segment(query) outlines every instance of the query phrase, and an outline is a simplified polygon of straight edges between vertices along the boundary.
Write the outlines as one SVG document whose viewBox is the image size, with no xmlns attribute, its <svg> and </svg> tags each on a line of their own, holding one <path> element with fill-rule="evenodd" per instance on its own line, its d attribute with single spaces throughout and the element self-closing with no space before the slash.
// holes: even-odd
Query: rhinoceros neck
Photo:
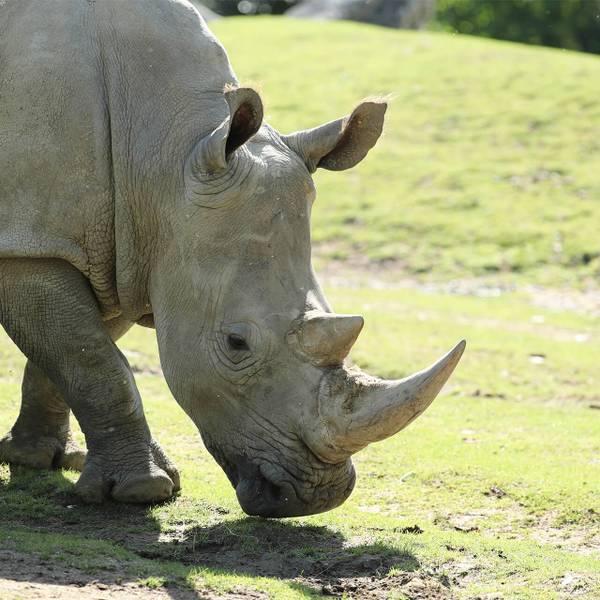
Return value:
<svg viewBox="0 0 600 600">
<path fill-rule="evenodd" d="M 195 11 L 185 2 L 162 0 L 150 3 L 109 0 L 95 5 L 100 42 L 99 58 L 104 82 L 105 103 L 108 117 L 114 203 L 115 257 L 116 286 L 122 313 L 133 320 L 151 311 L 147 282 L 157 261 L 172 236 L 173 221 L 184 198 L 183 164 L 198 139 L 226 117 L 227 107 L 222 95 L 225 85 L 237 83 L 225 52 Z"/>
</svg>

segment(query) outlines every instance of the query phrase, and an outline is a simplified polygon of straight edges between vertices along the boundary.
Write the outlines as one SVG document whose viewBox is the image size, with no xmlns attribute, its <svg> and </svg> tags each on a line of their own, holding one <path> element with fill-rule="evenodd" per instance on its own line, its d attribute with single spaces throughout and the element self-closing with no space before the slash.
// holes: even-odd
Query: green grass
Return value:
<svg viewBox="0 0 600 600">
<path fill-rule="evenodd" d="M 316 594 L 313 580 L 326 578 L 329 571 L 341 579 L 377 576 L 394 587 L 394 574 L 416 571 L 449 586 L 456 597 L 473 598 L 478 594 L 501 591 L 511 598 L 558 598 L 565 577 L 576 577 L 584 599 L 600 595 L 600 497 L 600 424 L 598 406 L 599 325 L 585 316 L 539 309 L 523 294 L 508 294 L 494 300 L 402 290 L 377 291 L 332 289 L 328 293 L 337 309 L 361 311 L 368 322 L 353 355 L 356 363 L 381 375 L 398 376 L 426 365 L 462 335 L 469 340 L 469 349 L 446 392 L 427 413 L 404 432 L 355 456 L 359 477 L 355 492 L 343 507 L 321 516 L 277 522 L 243 517 L 227 479 L 203 448 L 193 425 L 174 404 L 160 375 L 146 372 L 159 364 L 152 331 L 136 328 L 121 342 L 137 374 L 151 427 L 183 474 L 183 494 L 171 503 L 147 509 L 114 506 L 93 508 L 70 504 L 68 494 L 76 474 L 44 473 L 0 467 L 2 521 L 0 543 L 101 576 L 118 560 L 121 577 L 154 588 L 167 584 L 226 592 L 238 586 L 261 590 L 275 598 L 301 598 Z M 5 343 L 0 394 L 0 424 L 7 430 L 16 414 L 21 360 L 16 350 Z M 530 354 L 546 355 L 543 364 L 530 362 Z"/>
<path fill-rule="evenodd" d="M 358 484 L 343 507 L 320 516 L 276 522 L 244 517 L 226 478 L 203 447 L 196 429 L 171 398 L 160 372 L 153 331 L 134 328 L 120 343 L 134 369 L 152 431 L 181 470 L 183 493 L 168 504 L 146 508 L 121 506 L 84 507 L 70 496 L 76 473 L 42 473 L 0 465 L 0 549 L 18 551 L 39 561 L 76 569 L 99 581 L 131 581 L 149 590 L 178 588 L 218 594 L 251 589 L 277 599 L 318 597 L 327 592 L 359 597 L 419 598 L 415 582 L 422 579 L 433 597 L 473 598 L 502 593 L 504 598 L 528 599 L 577 597 L 591 600 L 600 597 L 600 328 L 597 318 L 563 308 L 544 308 L 524 283 L 583 284 L 597 271 L 600 153 L 600 63 L 597 57 L 440 34 L 400 32 L 349 24 L 323 24 L 258 18 L 220 21 L 213 27 L 228 49 L 240 78 L 260 83 L 270 122 L 285 132 L 338 117 L 364 95 L 393 93 L 386 136 L 364 164 L 349 173 L 320 173 L 314 217 L 319 263 L 347 276 L 353 268 L 339 259 L 366 255 L 371 265 L 390 259 L 403 278 L 434 279 L 496 277 L 513 280 L 520 290 L 491 297 L 443 293 L 444 287 L 374 289 L 328 285 L 328 296 L 338 311 L 365 314 L 367 324 L 351 356 L 358 365 L 384 377 L 400 377 L 429 363 L 464 336 L 469 349 L 444 393 L 428 411 L 404 432 L 357 454 Z M 24 357 L 3 337 L 0 344 L 0 429 L 8 430 L 17 414 Z"/>
<path fill-rule="evenodd" d="M 600 57 L 454 35 L 389 30 L 350 23 L 333 24 L 262 18 L 249 22 L 241 18 L 215 22 L 213 29 L 224 44 L 240 79 L 257 84 L 265 101 L 267 119 L 284 133 L 316 125 L 346 114 L 363 97 L 383 94 L 392 96 L 384 138 L 361 166 L 349 172 L 317 174 L 318 199 L 314 212 L 314 238 L 328 258 L 368 257 L 373 261 L 393 262 L 409 274 L 429 278 L 494 274 L 549 283 L 565 282 L 581 284 L 600 272 L 597 225 L 600 218 Z"/>
</svg>

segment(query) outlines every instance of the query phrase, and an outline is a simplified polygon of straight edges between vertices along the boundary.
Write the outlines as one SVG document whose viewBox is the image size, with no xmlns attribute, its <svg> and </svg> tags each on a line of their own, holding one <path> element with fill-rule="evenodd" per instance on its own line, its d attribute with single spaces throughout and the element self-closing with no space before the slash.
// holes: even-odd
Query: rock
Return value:
<svg viewBox="0 0 600 600">
<path fill-rule="evenodd" d="M 286 12 L 286 16 L 329 20 L 334 19 L 345 19 L 397 28 L 416 29 L 422 28 L 433 14 L 435 6 L 435 0 L 305 0 Z"/>
</svg>

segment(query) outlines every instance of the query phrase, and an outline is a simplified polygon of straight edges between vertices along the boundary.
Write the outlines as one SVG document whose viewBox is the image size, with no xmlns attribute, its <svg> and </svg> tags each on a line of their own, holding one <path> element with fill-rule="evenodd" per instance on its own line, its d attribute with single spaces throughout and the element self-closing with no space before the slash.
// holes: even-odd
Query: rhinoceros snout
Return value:
<svg viewBox="0 0 600 600">
<path fill-rule="evenodd" d="M 274 481 L 264 474 L 264 470 L 259 467 L 248 468 L 247 464 L 234 485 L 241 508 L 249 515 L 270 518 L 278 518 L 304 516 L 320 513 L 335 508 L 344 502 L 350 494 L 354 486 L 355 480 L 354 468 L 350 465 L 350 469 L 346 470 L 343 485 L 327 486 L 313 488 L 306 497 L 302 497 L 300 492 L 301 482 L 279 481 Z"/>
<path fill-rule="evenodd" d="M 268 480 L 258 473 L 254 477 L 241 479 L 236 487 L 236 493 L 241 507 L 248 515 L 274 518 L 299 515 L 302 506 L 290 485 L 278 485 Z"/>
</svg>

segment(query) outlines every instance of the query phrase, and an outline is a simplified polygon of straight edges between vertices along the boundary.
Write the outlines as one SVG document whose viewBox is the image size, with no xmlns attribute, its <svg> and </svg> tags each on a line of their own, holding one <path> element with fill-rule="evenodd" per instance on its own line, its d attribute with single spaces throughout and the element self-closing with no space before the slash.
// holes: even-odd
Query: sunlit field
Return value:
<svg viewBox="0 0 600 600">
<path fill-rule="evenodd" d="M 468 37 L 392 30 L 350 23 L 320 23 L 262 18 L 248 23 L 243 18 L 216 22 L 213 29 L 226 47 L 240 80 L 257 84 L 264 98 L 268 120 L 284 133 L 311 126 L 348 114 L 359 99 L 374 95 L 390 95 L 391 101 L 385 136 L 365 162 L 351 172 L 317 174 L 319 195 L 314 214 L 314 239 L 326 257 L 360 262 L 366 257 L 384 266 L 396 265 L 415 277 L 434 278 L 472 275 L 525 274 L 528 282 L 583 284 L 587 277 L 596 277 L 600 268 L 597 227 L 600 217 L 600 59 L 595 56 Z"/>
<path fill-rule="evenodd" d="M 163 380 L 153 331 L 136 327 L 118 343 L 134 369 L 152 431 L 182 473 L 182 491 L 172 502 L 148 508 L 113 504 L 88 508 L 72 495 L 74 472 L 40 472 L 0 465 L 0 558 L 20 567 L 0 572 L 0 597 L 5 579 L 20 580 L 19 573 L 36 572 L 41 583 L 78 582 L 80 592 L 106 590 L 147 598 L 309 598 L 327 596 L 368 599 L 555 599 L 600 597 L 600 323 L 598 227 L 600 220 L 600 58 L 460 36 L 393 31 L 346 23 L 308 23 L 284 19 L 251 18 L 216 21 L 213 28 L 226 47 L 240 80 L 259 86 L 269 122 L 286 133 L 345 115 L 365 95 L 392 94 L 385 138 L 355 171 L 317 174 L 318 199 L 313 210 L 315 261 L 335 310 L 365 315 L 366 326 L 352 353 L 353 362 L 379 376 L 400 377 L 428 365 L 464 337 L 468 343 L 466 354 L 440 397 L 423 416 L 403 432 L 356 455 L 358 479 L 354 493 L 342 507 L 320 516 L 272 521 L 244 516 L 226 477 L 206 451 L 194 426 L 178 407 Z M 24 359 L 5 336 L 0 341 L 0 429 L 8 431 L 17 414 Z M 16 587 L 8 598 L 24 597 Z"/>
</svg>

